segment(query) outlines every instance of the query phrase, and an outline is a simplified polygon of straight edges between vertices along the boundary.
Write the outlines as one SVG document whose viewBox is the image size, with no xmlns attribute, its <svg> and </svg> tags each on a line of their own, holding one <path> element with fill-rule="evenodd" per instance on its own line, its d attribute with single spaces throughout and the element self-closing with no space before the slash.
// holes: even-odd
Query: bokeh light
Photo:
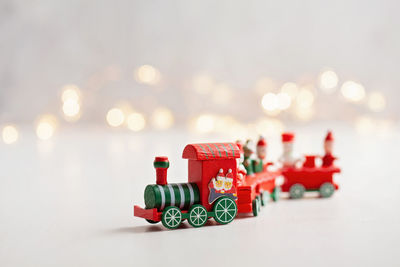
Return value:
<svg viewBox="0 0 400 267">
<path fill-rule="evenodd" d="M 285 93 L 291 97 L 291 99 L 294 99 L 296 97 L 299 90 L 299 89 L 296 83 L 291 82 L 287 82 L 282 85 L 281 90 L 282 93 Z"/>
<path fill-rule="evenodd" d="M 347 101 L 356 102 L 358 102 L 365 98 L 365 91 L 364 87 L 360 84 L 356 82 L 352 81 L 347 81 L 345 82 L 344 82 L 341 88 L 341 92 L 344 97 Z"/>
<path fill-rule="evenodd" d="M 337 75 L 335 72 L 331 70 L 327 70 L 327 71 L 322 72 L 319 78 L 319 85 L 320 89 L 327 93 L 332 93 L 336 89 L 339 80 Z"/>
<path fill-rule="evenodd" d="M 301 109 L 305 109 L 309 108 L 313 105 L 314 101 L 314 95 L 310 90 L 303 88 L 299 91 L 299 92 L 296 98 L 296 103 L 297 107 Z"/>
<path fill-rule="evenodd" d="M 260 95 L 264 95 L 265 93 L 273 91 L 277 86 L 276 82 L 271 79 L 272 78 L 265 77 L 261 77 L 263 78 L 258 79 L 255 84 L 255 89 L 256 93 Z"/>
<path fill-rule="evenodd" d="M 201 114 L 196 120 L 196 131 L 202 133 L 207 133 L 211 132 L 215 129 L 215 125 L 216 119 L 213 115 L 207 114 Z"/>
<path fill-rule="evenodd" d="M 156 109 L 155 109 L 152 115 L 151 121 L 153 127 L 160 130 L 164 130 L 169 128 L 173 125 L 174 121 L 174 117 L 172 113 L 168 108 L 161 107 Z"/>
<path fill-rule="evenodd" d="M 369 109 L 375 112 L 379 112 L 384 110 L 386 106 L 386 101 L 385 97 L 382 93 L 378 92 L 372 92 L 368 95 L 367 104 L 369 108 Z"/>
<path fill-rule="evenodd" d="M 158 83 L 160 79 L 161 76 L 159 70 L 154 67 L 150 65 L 143 65 L 136 69 L 135 72 L 135 78 L 137 82 L 145 84 L 154 85 Z"/>
<path fill-rule="evenodd" d="M 312 119 L 315 113 L 315 110 L 313 106 L 302 107 L 300 106 L 296 106 L 294 113 L 297 118 L 302 121 L 308 121 Z"/>
<path fill-rule="evenodd" d="M 81 97 L 81 93 L 79 88 L 75 85 L 67 85 L 62 88 L 62 94 L 61 98 L 62 102 L 68 101 L 70 100 L 74 100 L 75 102 L 79 102 Z"/>
<path fill-rule="evenodd" d="M 130 114 L 129 114 L 126 119 L 126 123 L 128 128 L 129 129 L 136 132 L 139 131 L 143 130 L 146 124 L 146 122 L 144 116 L 140 113 L 135 112 Z"/>
<path fill-rule="evenodd" d="M 263 109 L 267 110 L 268 111 L 273 111 L 277 109 L 278 109 L 278 101 L 277 96 L 273 93 L 266 93 L 262 98 L 261 102 Z"/>
<path fill-rule="evenodd" d="M 285 110 L 289 108 L 291 104 L 291 98 L 287 93 L 283 92 L 279 93 L 278 93 L 276 97 L 277 97 L 277 105 L 280 110 Z"/>
<path fill-rule="evenodd" d="M 362 117 L 357 118 L 355 122 L 355 127 L 357 132 L 361 134 L 366 134 L 372 132 L 375 126 L 375 125 L 373 121 L 370 117 L 364 116 L 360 116 Z"/>
<path fill-rule="evenodd" d="M 54 134 L 58 123 L 56 117 L 52 115 L 44 115 L 39 118 L 39 119 L 36 126 L 36 134 L 39 139 L 43 140 L 47 140 L 51 138 Z"/>
<path fill-rule="evenodd" d="M 112 108 L 107 112 L 106 119 L 107 122 L 110 126 L 115 127 L 121 126 L 124 123 L 125 119 L 125 115 L 123 111 L 119 108 Z"/>
<path fill-rule="evenodd" d="M 5 125 L 2 131 L 2 138 L 4 143 L 6 144 L 10 144 L 14 143 L 18 140 L 19 136 L 19 133 L 17 129 L 14 125 Z"/>
<path fill-rule="evenodd" d="M 75 119 L 79 118 L 80 112 L 80 104 L 76 101 L 72 99 L 67 99 L 63 104 L 62 108 L 64 115 L 68 118 Z"/>
<path fill-rule="evenodd" d="M 258 134 L 261 135 L 266 136 L 270 136 L 279 134 L 284 131 L 284 126 L 282 122 L 276 119 L 266 119 L 262 118 L 264 119 L 259 119 L 256 123 L 255 127 Z"/>
</svg>

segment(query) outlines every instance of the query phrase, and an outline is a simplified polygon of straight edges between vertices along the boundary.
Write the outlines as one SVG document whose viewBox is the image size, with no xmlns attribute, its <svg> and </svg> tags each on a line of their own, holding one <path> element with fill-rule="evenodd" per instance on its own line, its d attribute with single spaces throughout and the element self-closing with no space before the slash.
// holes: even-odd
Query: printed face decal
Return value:
<svg viewBox="0 0 400 267">
<path fill-rule="evenodd" d="M 229 169 L 228 171 L 224 176 L 223 169 L 220 169 L 218 174 L 217 175 L 217 176 L 212 178 L 209 184 L 210 193 L 209 194 L 209 203 L 211 204 L 217 199 L 223 196 L 227 196 L 235 200 L 237 200 L 237 194 L 235 186 L 233 184 L 233 176 L 232 169 Z"/>
</svg>

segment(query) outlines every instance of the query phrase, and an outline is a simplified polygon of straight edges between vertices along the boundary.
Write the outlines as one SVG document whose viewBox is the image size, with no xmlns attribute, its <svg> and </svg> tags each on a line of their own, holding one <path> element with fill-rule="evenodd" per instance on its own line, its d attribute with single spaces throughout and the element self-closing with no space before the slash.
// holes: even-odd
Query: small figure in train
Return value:
<svg viewBox="0 0 400 267">
<path fill-rule="evenodd" d="M 244 158 L 243 143 L 239 140 L 235 142 L 238 147 L 240 152 L 240 158 L 237 159 L 237 179 L 240 184 L 244 179 L 247 173 L 246 169 L 243 164 L 244 162 Z"/>
<path fill-rule="evenodd" d="M 290 168 L 294 168 L 299 160 L 298 158 L 294 157 L 293 152 L 294 137 L 295 137 L 293 133 L 285 132 L 287 133 L 282 133 L 282 137 L 283 151 L 282 155 L 279 160 L 282 163 L 283 167 Z"/>
<path fill-rule="evenodd" d="M 243 164 L 246 170 L 248 176 L 249 175 L 254 174 L 253 162 L 254 160 L 252 156 L 253 156 L 253 145 L 251 141 L 252 140 L 247 140 L 246 143 L 243 148 L 244 152 L 244 159 Z"/>
<path fill-rule="evenodd" d="M 322 158 L 322 167 L 329 167 L 333 165 L 335 159 L 338 159 L 332 154 L 333 148 L 333 144 L 334 140 L 333 135 L 331 131 L 328 131 L 324 141 L 324 148 L 325 154 Z"/>
<path fill-rule="evenodd" d="M 267 143 L 264 137 L 262 136 L 260 136 L 259 140 L 258 140 L 256 149 L 257 159 L 256 158 L 253 162 L 253 168 L 255 173 L 261 172 L 264 170 L 264 166 L 266 163 L 267 147 Z"/>
</svg>

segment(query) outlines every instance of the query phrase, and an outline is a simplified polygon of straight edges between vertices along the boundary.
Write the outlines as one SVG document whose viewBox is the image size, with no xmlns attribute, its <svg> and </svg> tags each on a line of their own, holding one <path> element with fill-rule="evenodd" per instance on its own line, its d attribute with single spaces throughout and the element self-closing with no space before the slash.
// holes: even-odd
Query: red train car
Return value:
<svg viewBox="0 0 400 267">
<path fill-rule="evenodd" d="M 190 144 L 185 147 L 182 157 L 188 160 L 188 183 L 172 184 L 167 183 L 167 170 L 170 164 L 167 157 L 156 157 L 154 163 L 157 173 L 156 184 L 148 185 L 144 191 L 145 209 L 134 205 L 134 216 L 141 217 L 152 223 L 162 222 L 164 226 L 170 229 L 176 229 L 185 218 L 194 227 L 202 227 L 209 218 L 214 218 L 219 224 L 227 224 L 235 218 L 238 212 L 243 213 L 253 212 L 256 216 L 260 209 L 260 205 L 265 204 L 266 198 L 270 196 L 276 201 L 279 195 L 279 188 L 275 186 L 275 178 L 280 174 L 276 172 L 270 172 L 265 168 L 263 172 L 245 177 L 242 181 L 238 181 L 237 167 L 240 154 L 239 149 L 235 143 L 207 143 L 203 144 Z"/>
<path fill-rule="evenodd" d="M 314 191 L 319 192 L 321 197 L 330 197 L 339 187 L 334 181 L 333 177 L 335 173 L 340 173 L 341 169 L 332 164 L 333 165 L 328 166 L 315 166 L 315 159 L 318 157 L 313 155 L 307 155 L 304 163 L 300 168 L 292 167 L 286 167 L 282 168 L 281 172 L 284 177 L 284 182 L 281 187 L 283 192 L 289 192 L 291 198 L 295 199 L 302 198 L 305 192 L 310 191 Z"/>
</svg>

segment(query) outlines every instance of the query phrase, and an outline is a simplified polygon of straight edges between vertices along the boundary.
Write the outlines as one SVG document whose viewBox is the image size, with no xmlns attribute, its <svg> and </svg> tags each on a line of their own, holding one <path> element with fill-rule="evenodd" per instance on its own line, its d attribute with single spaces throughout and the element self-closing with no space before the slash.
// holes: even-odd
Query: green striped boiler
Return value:
<svg viewBox="0 0 400 267">
<path fill-rule="evenodd" d="M 144 198 L 145 204 L 147 209 L 156 208 L 159 210 L 163 210 L 166 207 L 170 206 L 174 206 L 178 207 L 182 210 L 188 210 L 191 206 L 200 202 L 200 193 L 198 187 L 195 183 L 177 183 L 179 184 L 156 185 L 150 185 L 146 186 L 144 194 Z"/>
</svg>

